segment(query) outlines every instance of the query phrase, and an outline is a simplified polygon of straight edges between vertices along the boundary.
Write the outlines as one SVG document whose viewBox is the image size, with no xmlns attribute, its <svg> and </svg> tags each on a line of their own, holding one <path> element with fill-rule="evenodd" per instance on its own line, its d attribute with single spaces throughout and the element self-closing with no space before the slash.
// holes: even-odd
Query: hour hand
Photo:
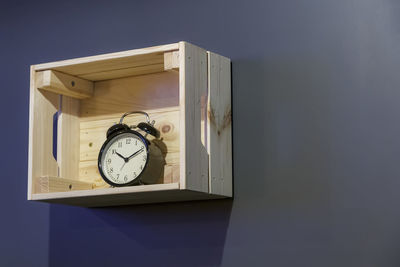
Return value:
<svg viewBox="0 0 400 267">
<path fill-rule="evenodd" d="M 123 157 L 120 153 L 116 152 L 117 155 L 123 159 L 124 159 L 125 162 L 129 161 L 128 160 L 128 158 Z"/>
</svg>

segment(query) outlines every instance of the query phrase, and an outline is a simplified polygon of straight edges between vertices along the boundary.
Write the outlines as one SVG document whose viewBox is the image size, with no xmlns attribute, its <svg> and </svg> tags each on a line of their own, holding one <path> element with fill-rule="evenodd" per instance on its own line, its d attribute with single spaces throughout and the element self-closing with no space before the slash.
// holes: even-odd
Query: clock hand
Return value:
<svg viewBox="0 0 400 267">
<path fill-rule="evenodd" d="M 123 159 L 124 159 L 124 160 L 126 163 L 129 159 L 122 156 L 120 153 L 116 152 L 117 155 Z"/>
<path fill-rule="evenodd" d="M 128 160 L 126 161 L 130 161 L 129 160 L 137 155 L 145 149 L 143 148 L 141 148 L 141 149 L 134 153 L 126 159 Z"/>
<path fill-rule="evenodd" d="M 121 171 L 127 162 L 132 158 L 138 154 L 143 151 L 143 148 L 138 151 L 134 153 L 129 157 L 128 158 L 124 158 L 125 161 L 124 162 L 120 169 L 120 171 Z"/>
<path fill-rule="evenodd" d="M 120 171 L 122 170 L 125 165 L 127 161 L 124 161 L 123 165 L 121 166 Z"/>
</svg>

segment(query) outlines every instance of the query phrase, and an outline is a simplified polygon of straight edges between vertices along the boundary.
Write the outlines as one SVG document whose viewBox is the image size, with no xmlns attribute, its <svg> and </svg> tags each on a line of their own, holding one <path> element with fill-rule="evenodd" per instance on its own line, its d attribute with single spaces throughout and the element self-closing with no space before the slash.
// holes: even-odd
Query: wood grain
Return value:
<svg viewBox="0 0 400 267">
<path fill-rule="evenodd" d="M 135 76 L 155 73 L 162 72 L 164 71 L 163 64 L 164 63 L 160 63 L 156 64 L 148 65 L 126 68 L 120 69 L 115 69 L 107 71 L 97 72 L 79 75 L 79 77 L 90 80 L 94 81 L 98 81 L 114 79 L 132 76 Z"/>
<path fill-rule="evenodd" d="M 93 184 L 88 183 L 76 180 L 62 178 L 58 177 L 44 176 L 42 177 L 36 177 L 35 180 L 35 191 L 34 189 L 35 194 L 50 193 L 57 192 L 67 192 L 79 190 L 89 190 L 93 189 Z"/>
<path fill-rule="evenodd" d="M 232 129 L 231 125 L 232 120 L 231 103 L 231 64 L 229 59 L 208 51 L 208 71 L 209 83 L 208 88 L 209 92 L 208 107 L 208 145 L 210 172 L 210 179 L 209 183 L 210 187 L 210 193 L 232 197 Z"/>
</svg>

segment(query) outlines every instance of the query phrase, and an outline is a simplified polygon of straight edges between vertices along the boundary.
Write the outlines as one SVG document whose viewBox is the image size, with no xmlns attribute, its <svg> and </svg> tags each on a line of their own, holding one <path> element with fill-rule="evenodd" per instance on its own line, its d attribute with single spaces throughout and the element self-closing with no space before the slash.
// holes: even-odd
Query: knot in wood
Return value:
<svg viewBox="0 0 400 267">
<path fill-rule="evenodd" d="M 163 128 L 161 129 L 163 133 L 167 133 L 171 130 L 171 126 L 169 125 L 165 125 L 161 127 Z"/>
</svg>

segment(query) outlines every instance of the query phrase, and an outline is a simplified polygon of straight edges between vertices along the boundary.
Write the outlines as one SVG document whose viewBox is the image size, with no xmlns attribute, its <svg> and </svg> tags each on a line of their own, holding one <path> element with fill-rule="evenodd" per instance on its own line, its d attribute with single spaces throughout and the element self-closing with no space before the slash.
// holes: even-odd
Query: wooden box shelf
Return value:
<svg viewBox="0 0 400 267">
<path fill-rule="evenodd" d="M 83 206 L 105 206 L 191 200 L 224 198 L 232 196 L 231 101 L 231 68 L 229 59 L 185 42 L 172 44 L 35 65 L 31 66 L 29 149 L 28 200 L 34 200 Z M 161 148 L 166 163 L 157 184 L 114 188 L 110 187 L 102 180 L 97 167 L 97 159 L 100 148 L 106 138 L 105 134 L 108 128 L 119 121 L 120 116 L 130 110 L 145 110 L 156 122 L 155 127 L 161 131 L 161 138 L 153 141 Z M 138 123 L 139 117 L 131 116 L 124 121 L 129 125 Z"/>
</svg>

